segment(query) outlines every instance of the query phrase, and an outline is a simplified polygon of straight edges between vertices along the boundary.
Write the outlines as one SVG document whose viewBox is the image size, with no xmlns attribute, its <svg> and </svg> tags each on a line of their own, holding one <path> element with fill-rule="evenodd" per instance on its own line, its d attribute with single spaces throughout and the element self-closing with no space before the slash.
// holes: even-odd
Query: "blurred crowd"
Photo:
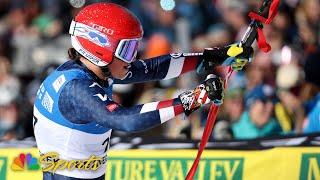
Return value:
<svg viewBox="0 0 320 180">
<path fill-rule="evenodd" d="M 278 14 L 271 25 L 266 25 L 263 30 L 272 48 L 270 53 L 262 53 L 254 42 L 255 52 L 253 62 L 246 66 L 244 70 L 232 74 L 218 117 L 211 139 L 242 139 L 293 134 L 320 132 L 320 77 L 319 73 L 320 49 L 320 0 L 282 0 Z M 22 139 L 33 135 L 32 122 L 33 99 L 42 80 L 61 63 L 67 61 L 67 49 L 71 47 L 68 31 L 71 20 L 79 10 L 71 6 L 68 0 L 0 0 L 0 140 Z M 204 48 L 209 47 L 222 46 L 239 42 L 250 20 L 247 15 L 250 11 L 257 9 L 262 1 L 252 0 L 176 0 L 174 9 L 169 11 L 163 10 L 160 5 L 160 0 L 125 0 L 107 1 L 114 2 L 127 7 L 140 19 L 144 30 L 144 37 L 140 45 L 138 55 L 140 59 L 145 59 L 174 52 L 202 52 Z M 192 89 L 206 77 L 193 72 L 176 79 L 146 83 L 114 86 L 114 100 L 126 106 L 171 98 L 175 97 L 184 90 Z M 188 117 L 180 116 L 155 129 L 142 133 L 151 137 L 162 136 L 170 138 L 200 139 L 205 125 L 209 107 L 205 107 Z M 225 76 L 225 67 L 218 67 L 214 70 L 221 76 Z M 85 5 L 100 1 L 88 0 Z"/>
</svg>

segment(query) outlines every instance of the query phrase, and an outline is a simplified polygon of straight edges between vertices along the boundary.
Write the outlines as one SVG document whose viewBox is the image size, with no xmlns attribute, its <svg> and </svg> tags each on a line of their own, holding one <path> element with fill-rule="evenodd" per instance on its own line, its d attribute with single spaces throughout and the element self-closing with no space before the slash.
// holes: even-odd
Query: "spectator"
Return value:
<svg viewBox="0 0 320 180">
<path fill-rule="evenodd" d="M 259 85 L 247 93 L 245 99 L 246 110 L 242 114 L 239 120 L 232 124 L 232 128 L 233 134 L 235 139 L 254 138 L 268 136 L 278 134 L 280 134 L 282 130 L 277 120 L 273 115 L 273 92 L 272 88 L 266 85 Z"/>
<path fill-rule="evenodd" d="M 4 57 L 0 57 L 0 140 L 6 140 L 15 139 L 17 135 L 16 133 L 16 129 L 18 124 L 18 110 L 16 102 L 20 89 L 20 84 L 17 78 L 9 73 L 10 67 L 9 61 L 8 59 Z"/>
<path fill-rule="evenodd" d="M 281 2 L 278 13 L 272 24 L 264 26 L 263 30 L 269 43 L 272 47 L 272 51 L 266 55 L 256 48 L 252 66 L 243 71 L 246 75 L 241 81 L 243 92 L 238 91 L 239 87 L 233 87 L 232 81 L 238 82 L 239 72 L 231 77 L 224 106 L 220 111 L 218 120 L 223 122 L 221 127 L 227 127 L 225 123 L 239 122 L 240 117 L 246 113 L 250 115 L 250 111 L 242 106 L 244 95 L 261 85 L 267 84 L 277 91 L 279 99 L 272 109 L 271 117 L 275 116 L 284 132 L 289 133 L 309 132 L 310 128 L 314 126 L 309 123 L 315 113 L 315 105 L 318 100 L 319 89 L 313 81 L 306 79 L 309 83 L 305 85 L 301 79 L 303 71 L 304 58 L 316 51 L 320 41 L 320 0 L 295 0 Z M 68 32 L 71 20 L 81 8 L 74 8 L 66 1 L 62 0 L 54 1 L 45 0 L 33 1 L 11 0 L 13 1 L 0 1 L 0 70 L 7 69 L 5 75 L 0 77 L 1 90 L 0 101 L 8 99 L 3 88 L 11 84 L 21 90 L 9 94 L 13 97 L 12 104 L 3 102 L 2 110 L 14 112 L 13 108 L 18 111 L 18 120 L 28 124 L 25 128 L 25 135 L 29 136 L 30 122 L 33 118 L 25 111 L 32 111 L 32 107 L 25 105 L 26 101 L 32 100 L 37 81 L 35 74 L 39 73 L 43 67 L 51 63 L 60 63 L 64 61 L 66 56 L 65 49 L 70 47 Z M 262 1 L 213 0 L 187 0 L 175 1 L 177 6 L 171 11 L 166 11 L 162 9 L 158 0 L 132 0 L 126 1 L 112 0 L 127 7 L 134 12 L 140 20 L 144 28 L 144 36 L 139 52 L 140 57 L 144 58 L 172 52 L 200 52 L 206 47 L 220 46 L 239 41 L 247 27 L 248 21 L 247 12 L 258 9 Z M 118 93 L 118 100 L 125 102 L 129 105 L 134 104 L 143 99 L 157 99 L 159 95 L 171 97 L 173 91 L 180 91 L 185 88 L 193 87 L 203 78 L 196 74 L 189 74 L 185 79 L 134 85 L 130 93 Z M 176 122 L 172 121 L 169 130 L 175 138 L 181 137 L 181 129 L 184 128 L 188 138 L 200 138 L 208 111 L 204 110 L 201 115 L 195 113 L 191 125 L 178 118 Z M 298 78 L 291 72 L 283 71 L 282 84 L 277 82 L 280 77 L 277 72 L 288 69 L 287 64 L 296 66 L 294 71 Z M 164 92 L 162 87 L 171 87 L 169 92 Z M 230 138 L 230 134 L 226 136 L 214 135 L 215 137 Z M 148 93 L 141 94 L 141 88 L 145 88 Z M 87 0 L 86 4 L 97 2 L 96 0 Z M 306 118 L 303 130 L 302 123 Z M 9 60 L 10 64 L 2 63 Z M 2 55 L 8 59 L 3 60 Z M 3 80 L 9 78 L 14 80 Z"/>
<path fill-rule="evenodd" d="M 297 133 L 302 133 L 302 123 L 305 115 L 301 100 L 298 95 L 296 91 L 300 89 L 301 79 L 302 75 L 298 66 L 292 63 L 290 64 L 283 65 L 278 68 L 276 79 L 276 84 L 278 89 L 277 94 L 280 100 L 279 102 L 275 104 L 275 114 L 282 128 L 286 132 L 290 132 L 294 131 Z"/>
<path fill-rule="evenodd" d="M 320 78 L 319 80 L 320 74 L 319 70 L 320 68 L 320 54 L 319 47 L 317 52 L 312 54 L 307 58 L 306 63 L 304 69 L 306 76 L 306 81 L 312 83 L 317 92 L 317 94 L 313 99 L 314 105 L 310 112 L 308 113 L 307 118 L 305 121 L 305 125 L 303 131 L 305 133 L 319 132 L 320 130 Z"/>
</svg>

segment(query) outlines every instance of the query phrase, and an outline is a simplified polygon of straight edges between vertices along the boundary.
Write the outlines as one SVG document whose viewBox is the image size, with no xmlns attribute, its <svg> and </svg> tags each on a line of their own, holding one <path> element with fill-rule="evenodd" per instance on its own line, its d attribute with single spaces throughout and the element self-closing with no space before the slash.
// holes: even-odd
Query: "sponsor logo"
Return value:
<svg viewBox="0 0 320 180">
<path fill-rule="evenodd" d="M 0 179 L 6 179 L 7 169 L 7 158 L 5 157 L 0 157 Z"/>
<path fill-rule="evenodd" d="M 313 180 L 320 179 L 320 153 L 305 153 L 307 154 L 302 154 L 302 157 L 300 171 L 300 180 Z"/>
<path fill-rule="evenodd" d="M 11 169 L 14 171 L 34 170 L 36 170 L 40 169 L 40 167 L 38 163 L 38 159 L 34 157 L 29 153 L 27 154 L 21 153 L 19 156 L 15 157 L 11 165 Z"/>
<path fill-rule="evenodd" d="M 199 56 L 203 55 L 203 53 L 183 53 L 183 56 Z"/>
<path fill-rule="evenodd" d="M 160 158 L 114 158 L 110 157 L 108 161 L 108 171 L 106 174 L 106 179 L 185 179 L 186 175 L 188 171 L 191 167 L 193 163 L 193 159 L 181 158 L 170 158 L 166 159 Z M 215 159 L 209 159 L 211 158 L 201 160 L 198 167 L 198 171 L 196 174 L 194 179 L 204 180 L 207 179 L 215 179 L 220 180 L 226 179 L 233 180 L 238 179 L 242 179 L 243 175 L 244 160 L 241 158 Z"/>
<path fill-rule="evenodd" d="M 146 75 L 148 72 L 147 64 L 142 60 L 138 60 L 143 64 L 145 71 L 144 71 Z"/>
<path fill-rule="evenodd" d="M 182 53 L 171 53 L 170 55 L 172 56 L 170 57 L 177 58 L 181 57 Z"/>
<path fill-rule="evenodd" d="M 215 91 L 217 91 L 216 83 L 213 81 L 212 84 Z"/>
<path fill-rule="evenodd" d="M 171 53 L 171 55 L 170 53 L 171 57 L 176 58 L 182 57 L 193 56 L 201 56 L 204 54 L 202 53 Z"/>
<path fill-rule="evenodd" d="M 112 112 L 119 106 L 117 104 L 113 103 L 114 104 L 110 104 L 106 106 L 107 109 L 111 112 Z"/>
<path fill-rule="evenodd" d="M 45 89 L 43 83 L 42 83 L 39 88 L 37 92 L 37 96 L 39 100 L 40 99 L 41 101 L 44 91 L 45 93 Z"/>
<path fill-rule="evenodd" d="M 45 95 L 44 95 L 42 100 L 41 103 L 44 108 L 49 112 L 52 113 L 53 105 L 54 102 L 50 95 L 49 96 L 48 92 L 45 92 Z"/>
<path fill-rule="evenodd" d="M 79 53 L 86 57 L 88 59 L 95 64 L 100 64 L 100 60 L 99 59 L 95 57 L 91 54 L 80 48 L 79 51 Z"/>
<path fill-rule="evenodd" d="M 98 99 L 102 99 L 100 100 L 104 101 L 108 100 L 108 98 L 107 94 L 104 94 L 102 97 L 102 94 L 96 94 L 92 96 L 96 96 L 100 98 Z"/>
<path fill-rule="evenodd" d="M 90 170 L 95 171 L 101 167 L 101 165 L 105 164 L 107 160 L 107 157 L 98 157 L 94 155 L 90 155 L 89 159 L 79 160 L 66 160 L 60 159 L 59 154 L 55 152 L 47 152 L 49 153 L 42 154 L 39 159 L 43 171 L 46 172 L 50 171 L 50 172 L 54 173 L 58 170 L 63 170 L 67 169 L 67 170 L 71 171 L 75 169 L 81 170 L 88 171 Z"/>
<path fill-rule="evenodd" d="M 76 27 L 75 29 L 77 36 L 79 36 L 83 38 L 87 39 L 92 42 L 102 47 L 107 47 L 111 46 L 111 45 L 106 35 L 98 31 L 93 28 L 89 27 Z"/>
<path fill-rule="evenodd" d="M 109 46 L 111 45 L 109 41 L 106 36 L 103 35 L 99 33 L 95 32 L 89 32 L 88 35 L 90 37 L 89 41 L 90 40 L 99 45 L 103 47 Z"/>
<path fill-rule="evenodd" d="M 112 35 L 114 34 L 114 30 L 112 29 L 106 28 L 102 26 L 95 24 L 94 24 L 91 26 L 97 30 L 101 31 L 107 34 Z"/>
<path fill-rule="evenodd" d="M 60 75 L 52 84 L 52 85 L 56 92 L 58 92 L 62 86 L 66 81 L 66 79 L 64 75 Z"/>
</svg>

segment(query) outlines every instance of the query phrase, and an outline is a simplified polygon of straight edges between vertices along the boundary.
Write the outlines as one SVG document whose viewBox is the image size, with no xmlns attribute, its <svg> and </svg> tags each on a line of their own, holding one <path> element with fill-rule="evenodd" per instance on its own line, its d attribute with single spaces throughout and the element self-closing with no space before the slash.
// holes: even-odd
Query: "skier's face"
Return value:
<svg viewBox="0 0 320 180">
<path fill-rule="evenodd" d="M 130 64 L 123 61 L 117 58 L 114 58 L 112 62 L 108 65 L 110 73 L 111 73 L 112 77 L 116 78 L 117 79 L 121 79 L 125 77 L 129 70 Z"/>
</svg>

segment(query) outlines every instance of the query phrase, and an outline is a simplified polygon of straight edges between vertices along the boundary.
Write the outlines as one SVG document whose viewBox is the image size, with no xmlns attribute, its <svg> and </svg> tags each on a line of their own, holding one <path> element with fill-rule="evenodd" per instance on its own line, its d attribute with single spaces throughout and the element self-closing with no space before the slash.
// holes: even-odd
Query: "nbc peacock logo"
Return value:
<svg viewBox="0 0 320 180">
<path fill-rule="evenodd" d="M 29 153 L 27 154 L 21 153 L 19 156 L 15 157 L 11 165 L 11 169 L 14 171 L 34 170 L 36 170 L 40 169 L 40 165 L 38 163 L 38 159 L 34 157 Z"/>
</svg>

